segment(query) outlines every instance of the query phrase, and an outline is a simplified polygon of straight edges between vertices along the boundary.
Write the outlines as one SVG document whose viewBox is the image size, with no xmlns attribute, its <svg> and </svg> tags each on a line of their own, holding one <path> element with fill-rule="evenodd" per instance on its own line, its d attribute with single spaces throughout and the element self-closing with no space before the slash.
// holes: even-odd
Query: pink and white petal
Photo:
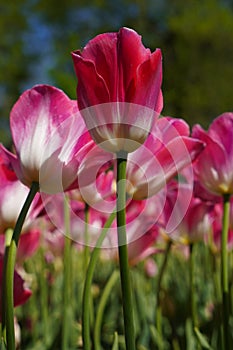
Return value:
<svg viewBox="0 0 233 350">
<path fill-rule="evenodd" d="M 208 133 L 211 138 L 216 142 L 220 144 L 222 144 L 225 149 L 227 154 L 232 157 L 233 155 L 233 113 L 223 113 L 218 117 L 214 120 L 210 126 Z"/>
<path fill-rule="evenodd" d="M 141 157 L 137 159 L 136 154 L 139 150 L 134 154 L 134 158 L 130 159 L 129 157 L 128 173 L 127 177 L 132 184 L 133 185 L 132 192 L 135 199 L 142 199 L 154 195 L 174 176 L 183 168 L 191 163 L 203 149 L 203 142 L 186 137 L 179 137 L 181 138 L 176 138 L 166 145 L 162 146 L 153 156 L 153 150 L 144 150 L 144 154 L 140 154 Z"/>
<path fill-rule="evenodd" d="M 201 181 L 211 192 L 213 191 L 217 193 L 221 193 L 229 190 L 230 187 L 232 187 L 233 183 L 232 179 L 233 175 L 232 167 L 231 167 L 224 149 L 217 143 L 211 142 L 212 143 L 207 145 L 203 153 L 199 156 L 197 160 L 194 164 L 194 168 L 195 172 Z"/>
<path fill-rule="evenodd" d="M 0 231 L 9 228 L 14 228 L 15 225 L 20 212 L 22 208 L 27 196 L 30 190 L 19 181 L 15 181 L 0 189 L 0 226 Z"/>
<path fill-rule="evenodd" d="M 184 120 L 176 118 L 166 117 L 162 117 L 164 118 L 159 118 L 156 124 L 158 129 L 160 130 L 162 135 L 164 144 L 166 144 L 170 141 L 176 137 L 185 136 L 189 136 L 190 134 L 190 130 L 189 126 Z M 155 138 L 156 136 L 156 130 L 155 132 Z M 153 129 L 152 132 L 153 134 Z"/>
<path fill-rule="evenodd" d="M 14 154 L 9 151 L 1 144 L 0 147 L 1 151 L 4 152 L 5 156 L 8 158 L 9 162 L 15 173 L 18 179 L 25 184 L 26 184 L 24 180 L 24 176 L 22 172 L 20 162 L 18 158 L 17 158 L 15 154 Z"/>
<path fill-rule="evenodd" d="M 163 169 L 166 179 L 169 180 L 179 171 L 180 171 L 186 166 L 192 163 L 196 158 L 204 149 L 204 145 L 201 141 L 187 137 L 177 137 L 164 146 L 156 155 L 157 160 L 161 165 Z"/>
<path fill-rule="evenodd" d="M 44 159 L 49 158 L 54 151 L 62 144 L 62 135 L 54 134 L 60 124 L 71 115 L 76 112 L 74 101 L 72 101 L 60 90 L 50 86 L 44 85 L 38 85 L 31 89 L 24 92 L 16 103 L 12 109 L 10 117 L 11 130 L 16 151 L 20 159 L 21 167 L 21 171 L 25 177 L 29 177 L 30 182 L 35 181 L 39 182 L 38 172 Z M 54 139 L 51 141 L 52 134 Z"/>
<path fill-rule="evenodd" d="M 1 143 L 0 145 L 0 172 L 1 186 L 5 186 L 3 185 L 10 183 L 8 182 L 13 182 L 18 179 L 12 167 L 9 156 L 9 152 Z"/>
<path fill-rule="evenodd" d="M 92 183 L 96 183 L 95 182 L 98 176 L 101 171 L 106 165 L 110 165 L 114 158 L 114 154 L 107 152 L 104 151 L 99 147 L 95 145 L 86 155 L 81 162 L 77 173 L 80 192 L 82 193 L 82 188 L 86 187 L 84 186 L 88 186 Z"/>
</svg>

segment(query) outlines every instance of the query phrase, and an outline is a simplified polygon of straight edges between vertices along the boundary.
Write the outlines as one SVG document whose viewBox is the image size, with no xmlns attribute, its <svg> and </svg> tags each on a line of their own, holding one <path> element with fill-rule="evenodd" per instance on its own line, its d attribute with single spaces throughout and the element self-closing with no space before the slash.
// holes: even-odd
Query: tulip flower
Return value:
<svg viewBox="0 0 233 350">
<path fill-rule="evenodd" d="M 14 171 L 11 166 L 10 160 L 7 153 L 0 147 L 0 233 L 4 233 L 5 229 L 13 229 L 15 225 L 21 209 L 29 192 L 29 189 L 19 181 Z M 24 227 L 30 226 L 30 224 L 36 217 L 42 209 L 42 205 L 39 199 L 39 194 L 37 194 L 34 200 L 25 222 Z"/>
<path fill-rule="evenodd" d="M 134 152 L 130 153 L 127 160 L 126 189 L 129 196 L 137 200 L 141 200 L 153 196 L 161 190 L 166 184 L 170 180 L 179 172 L 186 167 L 191 164 L 194 159 L 201 153 L 204 147 L 204 143 L 197 139 L 190 137 L 190 132 L 188 124 L 182 119 L 163 117 L 158 120 L 151 131 L 150 135 L 142 146 Z M 114 156 L 108 152 L 105 152 L 96 146 L 89 152 L 87 156 L 83 158 L 78 171 L 78 178 L 79 184 L 82 184 L 81 189 L 84 194 L 88 183 L 93 182 L 102 166 L 108 163 L 110 167 L 115 164 L 115 160 Z M 193 177 L 192 171 L 190 177 L 190 182 Z M 95 162 L 91 161 L 95 158 Z"/>
<path fill-rule="evenodd" d="M 233 194 L 233 169 L 232 165 L 233 161 L 233 113 L 223 113 L 212 122 L 207 132 L 202 129 L 200 125 L 195 125 L 193 129 L 192 136 L 206 143 L 205 149 L 197 159 L 193 166 L 198 179 L 203 186 L 209 191 L 218 195 Z"/>
<path fill-rule="evenodd" d="M 13 167 L 18 177 L 26 186 L 31 187 L 32 182 L 39 183 L 41 192 L 53 193 L 60 192 L 69 187 L 75 180 L 79 159 L 92 142 L 76 106 L 76 102 L 69 99 L 64 92 L 54 87 L 46 85 L 38 85 L 24 92 L 12 108 L 10 115 L 10 124 L 13 141 L 16 152 L 16 156 L 9 152 L 9 156 Z"/>
<path fill-rule="evenodd" d="M 161 53 L 159 49 L 152 53 L 148 49 L 144 47 L 141 41 L 141 37 L 133 30 L 126 28 L 121 28 L 118 33 L 107 33 L 99 35 L 89 41 L 82 51 L 74 51 L 72 54 L 75 70 L 78 79 L 77 94 L 78 105 L 88 129 L 96 143 L 106 150 L 115 153 L 123 150 L 127 152 L 131 152 L 138 148 L 145 141 L 152 126 L 162 109 L 162 95 L 161 91 L 162 73 L 162 66 Z"/>
<path fill-rule="evenodd" d="M 180 183 L 174 180 L 168 184 L 166 203 L 164 210 L 164 226 L 166 229 L 166 224 L 169 220 L 175 208 L 175 215 L 173 215 L 173 229 L 168 233 L 170 237 L 174 240 L 183 244 L 192 244 L 196 242 L 200 241 L 207 237 L 211 230 L 211 226 L 212 222 L 211 217 L 211 212 L 214 206 L 209 203 L 203 201 L 199 198 L 192 196 L 192 188 L 188 185 L 184 183 Z"/>
<path fill-rule="evenodd" d="M 10 124 L 13 142 L 16 155 L 9 152 L 2 146 L 1 148 L 7 153 L 13 168 L 17 176 L 24 185 L 30 187 L 30 191 L 25 201 L 15 226 L 12 238 L 9 245 L 9 253 L 6 260 L 6 272 L 4 278 L 4 283 L 6 291 L 7 304 L 6 315 L 6 329 L 7 347 L 10 349 L 15 349 L 13 306 L 13 276 L 16 253 L 20 235 L 24 221 L 34 198 L 38 191 L 52 194 L 63 191 L 73 186 L 76 178 L 76 174 L 79 163 L 85 153 L 93 143 L 78 110 L 76 102 L 71 100 L 60 90 L 54 87 L 46 85 L 38 85 L 24 92 L 12 108 L 10 115 Z"/>
<path fill-rule="evenodd" d="M 223 200 L 222 228 L 221 237 L 221 271 L 222 293 L 223 336 L 223 344 L 226 349 L 230 347 L 229 330 L 229 314 L 228 297 L 229 293 L 228 270 L 228 254 L 227 250 L 230 233 L 229 227 L 230 207 L 230 197 L 233 193 L 233 170 L 232 166 L 233 160 L 233 113 L 228 112 L 222 114 L 213 121 L 207 133 L 198 125 L 194 127 L 192 135 L 206 143 L 206 148 L 194 164 L 194 169 L 197 177 L 201 184 L 209 191 L 214 194 L 222 196 Z"/>
<path fill-rule="evenodd" d="M 128 191 L 133 197 L 135 199 L 142 199 L 152 196 L 165 186 L 168 181 L 178 173 L 182 169 L 191 164 L 194 159 L 203 151 L 204 143 L 196 139 L 189 136 L 189 128 L 186 122 L 180 119 L 163 117 L 158 120 L 148 138 L 143 146 L 133 153 L 129 154 L 127 166 L 127 178 L 129 182 Z"/>
</svg>

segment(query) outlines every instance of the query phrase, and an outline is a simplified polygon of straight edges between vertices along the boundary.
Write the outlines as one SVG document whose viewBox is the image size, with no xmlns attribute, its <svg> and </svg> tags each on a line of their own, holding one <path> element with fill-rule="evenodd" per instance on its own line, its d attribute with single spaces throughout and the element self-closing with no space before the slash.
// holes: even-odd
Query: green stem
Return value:
<svg viewBox="0 0 233 350">
<path fill-rule="evenodd" d="M 70 305 L 72 299 L 71 294 L 71 272 L 72 262 L 71 249 L 70 226 L 70 216 L 69 199 L 67 195 L 64 199 L 64 216 L 65 230 L 65 234 L 64 259 L 63 264 L 64 268 L 63 293 L 63 308 L 62 331 L 62 350 L 65 350 L 69 348 L 69 338 L 71 321 L 70 319 L 71 303 Z"/>
<path fill-rule="evenodd" d="M 87 270 L 86 278 L 85 281 L 83 294 L 82 313 L 82 327 L 83 349 L 86 350 L 91 350 L 90 339 L 90 309 L 91 289 L 92 281 L 95 268 L 98 257 L 100 252 L 101 246 L 111 225 L 115 218 L 116 214 L 115 209 L 107 220 L 101 233 L 98 239 L 95 247 L 92 252 Z"/>
<path fill-rule="evenodd" d="M 191 309 L 192 321 L 193 329 L 196 327 L 198 327 L 198 321 L 196 309 L 195 287 L 195 281 L 194 266 L 195 262 L 194 251 L 194 245 L 192 244 L 190 244 L 190 264 L 189 268 L 190 276 L 190 293 Z"/>
<path fill-rule="evenodd" d="M 13 294 L 14 282 L 14 270 L 17 248 L 17 247 L 21 231 L 27 214 L 31 204 L 36 194 L 39 189 L 39 183 L 32 183 L 32 185 L 28 195 L 22 208 L 17 221 L 15 227 L 11 241 L 6 261 L 6 272 L 4 277 L 3 275 L 3 280 L 5 284 L 6 298 L 6 305 L 7 305 L 5 314 L 6 326 L 6 330 L 7 350 L 15 350 L 15 344 L 14 321 L 14 298 Z"/>
<path fill-rule="evenodd" d="M 49 290 L 48 292 L 48 287 L 47 272 L 45 258 L 44 254 L 44 250 L 42 247 L 40 250 L 40 263 L 38 271 L 38 278 L 40 289 L 40 309 L 43 329 L 43 334 L 42 336 L 44 340 L 43 340 L 45 347 L 47 347 L 49 343 L 49 318 L 48 301 L 49 297 L 48 296 Z"/>
<path fill-rule="evenodd" d="M 199 331 L 199 325 L 197 312 L 195 282 L 195 260 L 194 247 L 194 243 L 190 243 L 190 257 L 189 266 L 190 286 L 190 295 L 191 311 L 192 325 L 192 329 L 196 338 L 197 343 L 196 345 L 196 349 L 199 350 L 201 349 L 200 337 L 197 335 L 201 334 Z"/>
<path fill-rule="evenodd" d="M 6 342 L 6 319 L 5 321 L 6 310 L 6 287 L 4 282 L 2 285 L 2 302 L 1 300 L 2 308 L 2 315 L 1 334 L 1 338 L 3 337 L 5 344 Z M 3 272 L 3 276 L 7 275 L 6 274 L 6 265 L 8 254 L 9 248 L 11 241 L 13 233 L 13 229 L 11 228 L 10 228 L 6 230 L 5 235 L 5 246 L 4 259 Z"/>
<path fill-rule="evenodd" d="M 156 320 L 157 329 L 159 336 L 160 334 L 161 341 L 158 342 L 158 345 L 160 350 L 163 349 L 163 343 L 162 338 L 163 340 L 162 333 L 162 320 L 161 301 L 161 289 L 162 281 L 167 264 L 169 253 L 172 245 L 172 241 L 170 239 L 167 244 L 165 252 L 164 257 L 159 273 L 158 277 L 157 292 L 157 301 Z"/>
<path fill-rule="evenodd" d="M 107 283 L 102 294 L 98 307 L 96 316 L 94 332 L 94 340 L 95 350 L 101 350 L 101 328 L 104 311 L 110 294 L 119 276 L 119 274 L 117 270 L 115 270 L 112 274 Z"/>
<path fill-rule="evenodd" d="M 229 328 L 229 303 L 228 270 L 228 253 L 227 249 L 228 243 L 229 218 L 230 210 L 230 195 L 223 195 L 223 213 L 222 226 L 221 249 L 221 272 L 222 294 L 222 310 L 223 332 L 223 338 L 224 350 L 230 349 Z"/>
<path fill-rule="evenodd" d="M 118 249 L 120 270 L 121 280 L 121 285 L 123 309 L 125 336 L 126 350 L 135 350 L 135 337 L 134 326 L 133 309 L 132 294 L 129 268 L 126 229 L 126 174 L 127 154 L 124 152 L 117 154 L 117 220 L 118 242 Z"/>
<path fill-rule="evenodd" d="M 84 236 L 84 240 L 83 263 L 83 268 L 84 274 L 85 276 L 85 272 L 86 274 L 89 258 L 89 236 L 88 231 L 89 213 L 89 208 L 88 204 L 85 204 L 85 225 Z"/>
</svg>

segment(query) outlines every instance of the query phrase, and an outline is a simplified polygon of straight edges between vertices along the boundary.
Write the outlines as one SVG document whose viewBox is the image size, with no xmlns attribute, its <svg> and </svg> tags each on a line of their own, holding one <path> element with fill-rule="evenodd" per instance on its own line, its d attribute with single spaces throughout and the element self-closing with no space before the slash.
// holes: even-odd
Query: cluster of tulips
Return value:
<svg viewBox="0 0 233 350">
<path fill-rule="evenodd" d="M 118 33 L 101 34 L 90 40 L 83 50 L 71 52 L 78 81 L 77 90 L 77 100 L 72 100 L 60 89 L 47 85 L 36 85 L 22 94 L 11 110 L 10 123 L 13 147 L 10 151 L 0 144 L 0 292 L 1 342 L 7 349 L 12 350 L 16 348 L 15 333 L 14 307 L 26 303 L 33 291 L 25 286 L 22 274 L 23 261 L 35 254 L 42 240 L 48 250 L 63 244 L 66 237 L 78 247 L 77 254 L 88 249 L 90 256 L 86 261 L 86 278 L 83 292 L 82 325 L 82 342 L 84 350 L 92 349 L 90 326 L 90 292 L 95 265 L 100 253 L 107 259 L 118 261 L 120 271 L 125 345 L 126 350 L 138 349 L 135 329 L 133 295 L 131 284 L 130 267 L 156 255 L 162 241 L 167 247 L 164 257 L 172 245 L 182 245 L 188 248 L 188 255 L 191 260 L 194 243 L 202 240 L 209 249 L 220 256 L 221 266 L 220 278 L 222 295 L 218 339 L 219 348 L 226 350 L 231 348 L 233 332 L 230 325 L 232 321 L 231 286 L 229 275 L 229 258 L 233 243 L 233 202 L 230 197 L 233 192 L 233 113 L 227 112 L 214 119 L 207 132 L 197 124 L 191 131 L 187 123 L 181 119 L 160 115 L 163 107 L 162 85 L 162 57 L 159 48 L 152 52 L 143 46 L 140 36 L 131 29 L 121 28 Z M 191 282 L 191 303 L 193 328 L 199 347 L 212 349 L 207 339 L 198 328 L 198 321 L 195 310 L 196 296 Z M 155 299 L 157 310 L 157 331 L 162 337 L 161 314 L 162 295 L 157 291 Z M 154 274 L 152 265 L 148 272 Z"/>
</svg>

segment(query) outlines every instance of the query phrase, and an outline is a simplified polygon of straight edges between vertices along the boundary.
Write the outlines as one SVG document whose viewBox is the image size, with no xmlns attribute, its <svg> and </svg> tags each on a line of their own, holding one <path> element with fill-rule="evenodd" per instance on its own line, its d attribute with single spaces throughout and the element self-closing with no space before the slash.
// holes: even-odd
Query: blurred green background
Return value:
<svg viewBox="0 0 233 350">
<path fill-rule="evenodd" d="M 79 0 L 20 0 L 8 1 L 0 0 L 0 135 L 0 141 L 7 146 L 11 143 L 9 128 L 9 113 L 11 108 L 23 91 L 38 83 L 46 83 L 54 85 L 64 90 L 71 98 L 75 98 L 76 82 L 70 52 L 84 46 L 89 39 L 102 32 L 111 31 L 118 31 L 119 27 L 126 26 L 135 29 L 142 37 L 144 45 L 153 50 L 157 47 L 161 47 L 163 54 L 163 82 L 164 104 L 163 115 L 169 115 L 175 117 L 182 117 L 192 125 L 199 122 L 206 128 L 211 120 L 223 112 L 233 110 L 232 96 L 233 66 L 233 0 L 135 0 L 91 0 L 87 1 Z"/>
</svg>

